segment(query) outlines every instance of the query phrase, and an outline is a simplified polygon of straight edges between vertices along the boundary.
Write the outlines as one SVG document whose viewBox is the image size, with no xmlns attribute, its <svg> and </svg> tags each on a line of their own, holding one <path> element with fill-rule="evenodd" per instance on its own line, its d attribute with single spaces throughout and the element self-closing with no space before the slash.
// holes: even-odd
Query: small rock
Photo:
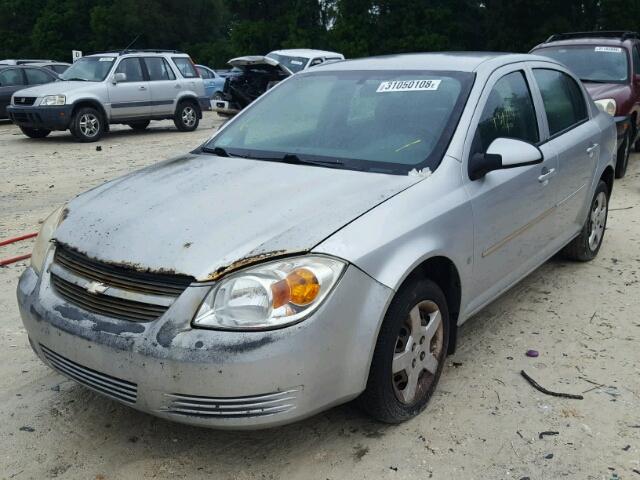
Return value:
<svg viewBox="0 0 640 480">
<path fill-rule="evenodd" d="M 60 386 L 59 385 L 55 385 L 50 388 L 50 390 L 57 392 L 61 391 L 60 390 Z"/>
<path fill-rule="evenodd" d="M 546 459 L 551 459 L 555 456 L 551 453 L 548 454 L 543 457 Z"/>
<path fill-rule="evenodd" d="M 526 355 L 527 356 L 533 358 L 535 358 L 539 356 L 539 352 L 535 350 L 529 349 L 531 350 L 527 350 Z"/>
<path fill-rule="evenodd" d="M 33 432 L 36 430 L 33 427 L 29 426 L 23 426 L 18 429 L 21 431 L 29 432 Z"/>
<path fill-rule="evenodd" d="M 102 151 L 102 147 L 100 146 L 96 146 L 96 151 Z"/>
</svg>

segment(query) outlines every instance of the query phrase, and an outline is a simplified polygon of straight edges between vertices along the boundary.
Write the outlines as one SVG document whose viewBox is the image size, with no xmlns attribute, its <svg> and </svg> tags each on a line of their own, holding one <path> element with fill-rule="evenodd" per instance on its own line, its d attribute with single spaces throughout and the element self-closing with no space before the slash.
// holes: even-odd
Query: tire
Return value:
<svg viewBox="0 0 640 480">
<path fill-rule="evenodd" d="M 174 124 L 179 131 L 186 132 L 194 131 L 198 128 L 199 122 L 198 114 L 199 115 L 198 109 L 193 102 L 185 101 L 187 102 L 181 102 L 178 106 L 174 118 Z"/>
<path fill-rule="evenodd" d="M 128 124 L 129 127 L 136 131 L 142 131 L 146 129 L 149 126 L 150 122 L 149 120 L 142 120 L 138 121 L 129 123 Z"/>
<path fill-rule="evenodd" d="M 589 261 L 596 257 L 602 244 L 606 227 L 608 211 L 609 190 L 605 182 L 600 180 L 591 203 L 589 213 L 580 234 L 569 243 L 563 250 L 563 254 L 568 258 L 572 260 L 584 262 Z"/>
<path fill-rule="evenodd" d="M 631 148 L 631 132 L 627 129 L 624 138 L 623 143 L 618 150 L 615 171 L 615 178 L 622 178 L 625 176 L 628 164 Z"/>
<path fill-rule="evenodd" d="M 20 127 L 21 130 L 23 134 L 31 138 L 44 138 L 48 136 L 51 132 L 51 130 L 26 127 Z"/>
<path fill-rule="evenodd" d="M 441 289 L 431 279 L 420 279 L 406 283 L 394 297 L 384 318 L 376 344 L 366 388 L 357 401 L 360 407 L 371 416 L 382 422 L 394 424 L 408 420 L 423 411 L 434 391 L 442 372 L 447 352 L 450 331 L 449 322 L 449 314 L 445 297 Z M 415 328 L 416 320 L 420 322 L 420 327 Z M 419 335 L 413 334 L 418 329 Z M 415 385 L 415 390 L 409 385 Z"/>
<path fill-rule="evenodd" d="M 87 143 L 98 141 L 103 135 L 105 131 L 105 120 L 99 111 L 92 107 L 82 107 L 75 113 L 71 123 L 70 130 L 72 134 L 78 141 Z"/>
<path fill-rule="evenodd" d="M 222 93 L 218 91 L 212 95 L 211 100 L 215 100 L 213 101 L 220 100 L 225 100 L 225 99 Z"/>
</svg>

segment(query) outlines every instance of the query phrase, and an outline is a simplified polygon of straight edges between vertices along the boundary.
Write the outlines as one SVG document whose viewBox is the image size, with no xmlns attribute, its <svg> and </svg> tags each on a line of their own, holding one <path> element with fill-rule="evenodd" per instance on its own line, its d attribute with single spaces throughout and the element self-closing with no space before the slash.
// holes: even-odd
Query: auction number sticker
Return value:
<svg viewBox="0 0 640 480">
<path fill-rule="evenodd" d="M 114 57 L 100 57 L 99 61 L 102 62 L 112 62 L 114 61 Z"/>
<path fill-rule="evenodd" d="M 622 53 L 622 48 L 618 47 L 595 47 L 595 51 L 598 52 L 618 53 Z"/>
<path fill-rule="evenodd" d="M 441 80 L 432 80 L 425 79 L 421 80 L 412 80 L 390 81 L 382 82 L 376 90 L 377 93 L 396 92 L 421 91 L 431 91 L 438 90 Z"/>
</svg>

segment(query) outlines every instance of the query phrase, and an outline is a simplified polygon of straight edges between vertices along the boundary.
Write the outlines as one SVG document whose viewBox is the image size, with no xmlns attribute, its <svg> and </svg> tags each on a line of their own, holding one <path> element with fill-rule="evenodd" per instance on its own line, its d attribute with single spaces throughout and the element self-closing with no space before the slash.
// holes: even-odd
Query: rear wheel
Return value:
<svg viewBox="0 0 640 480">
<path fill-rule="evenodd" d="M 105 122 L 101 114 L 95 108 L 89 107 L 83 107 L 76 112 L 72 120 L 70 128 L 72 135 L 81 142 L 94 142 L 99 140 L 105 132 Z"/>
<path fill-rule="evenodd" d="M 140 120 L 142 121 L 131 122 L 128 124 L 131 129 L 138 131 L 142 131 L 146 129 L 149 126 L 150 122 L 149 120 Z"/>
<path fill-rule="evenodd" d="M 598 185 L 591 203 L 589 214 L 579 235 L 564 248 L 563 253 L 570 259 L 578 261 L 589 261 L 596 257 L 602 244 L 607 222 L 609 193 L 608 188 L 605 182 L 601 180 Z"/>
<path fill-rule="evenodd" d="M 615 172 L 615 178 L 622 178 L 625 176 L 626 172 L 631 149 L 631 133 L 629 129 L 628 129 L 624 136 L 623 143 L 618 150 L 617 157 Z"/>
<path fill-rule="evenodd" d="M 221 101 L 225 99 L 222 93 L 218 91 L 216 92 L 215 92 L 211 98 L 212 100 L 216 101 L 220 100 Z"/>
<path fill-rule="evenodd" d="M 43 138 L 47 136 L 51 133 L 51 130 L 26 127 L 20 127 L 21 131 L 27 136 L 31 138 Z"/>
<path fill-rule="evenodd" d="M 357 401 L 361 407 L 377 420 L 388 423 L 399 423 L 415 416 L 423 410 L 434 391 L 443 369 L 449 337 L 449 316 L 445 296 L 439 287 L 430 279 L 420 279 L 406 284 L 395 296 L 384 319 L 375 349 L 366 389 Z"/>
<path fill-rule="evenodd" d="M 178 105 L 174 118 L 174 124 L 179 131 L 187 132 L 196 130 L 199 124 L 198 111 L 197 107 L 191 102 L 183 102 Z"/>
</svg>

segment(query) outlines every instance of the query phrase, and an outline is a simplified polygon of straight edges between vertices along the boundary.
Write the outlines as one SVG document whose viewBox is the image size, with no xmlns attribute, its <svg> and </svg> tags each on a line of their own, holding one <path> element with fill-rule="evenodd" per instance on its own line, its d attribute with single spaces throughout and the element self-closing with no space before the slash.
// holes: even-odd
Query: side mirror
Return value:
<svg viewBox="0 0 640 480">
<path fill-rule="evenodd" d="M 491 171 L 540 164 L 543 160 L 543 154 L 539 148 L 525 141 L 509 138 L 497 138 L 489 146 L 486 153 L 477 153 L 472 156 L 469 162 L 469 176 L 471 180 L 477 180 L 483 177 Z"/>
<path fill-rule="evenodd" d="M 120 73 L 115 73 L 113 77 L 113 82 L 114 84 L 118 83 L 125 82 L 127 78 L 125 73 L 119 72 Z"/>
</svg>

